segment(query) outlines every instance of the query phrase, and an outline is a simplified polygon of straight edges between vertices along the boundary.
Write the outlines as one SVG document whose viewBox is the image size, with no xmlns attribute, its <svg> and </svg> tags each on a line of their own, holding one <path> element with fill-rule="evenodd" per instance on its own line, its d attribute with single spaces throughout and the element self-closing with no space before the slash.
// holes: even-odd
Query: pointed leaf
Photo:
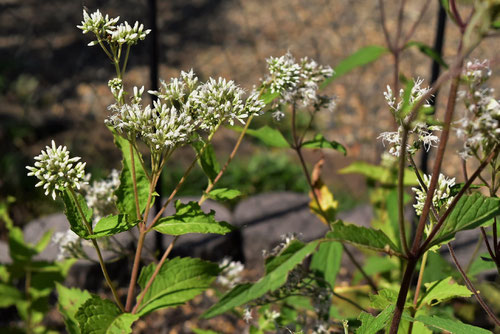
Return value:
<svg viewBox="0 0 500 334">
<path fill-rule="evenodd" d="M 71 230 L 81 237 L 87 239 L 89 235 L 88 229 L 85 225 L 84 220 L 86 220 L 91 226 L 92 222 L 92 210 L 88 207 L 86 202 L 83 196 L 79 193 L 75 193 L 76 197 L 76 203 L 73 196 L 69 190 L 65 189 L 61 192 L 61 196 L 65 205 L 65 210 L 64 212 L 70 224 Z M 80 212 L 80 208 L 83 215 Z"/>
<path fill-rule="evenodd" d="M 242 195 L 242 194 L 239 190 L 233 189 L 223 188 L 219 188 L 221 189 L 215 189 L 209 192 L 208 195 L 211 198 L 218 201 L 231 200 Z"/>
<path fill-rule="evenodd" d="M 340 77 L 358 67 L 361 67 L 377 60 L 379 57 L 388 52 L 388 49 L 381 46 L 374 45 L 370 46 L 363 47 L 341 61 L 334 69 L 335 72 L 333 76 L 327 79 L 319 86 L 323 89 L 334 80 Z"/>
<path fill-rule="evenodd" d="M 263 142 L 266 145 L 272 147 L 285 148 L 289 148 L 290 146 L 287 141 L 283 136 L 281 132 L 266 125 L 256 130 L 254 129 L 247 129 L 247 134 L 256 138 Z M 240 132 L 244 129 L 240 127 L 233 127 L 231 128 L 237 131 Z"/>
<path fill-rule="evenodd" d="M 40 239 L 36 244 L 34 247 L 34 250 L 38 253 L 42 252 L 48 245 L 50 243 L 53 232 L 52 230 L 49 230 L 45 232 Z"/>
<path fill-rule="evenodd" d="M 138 315 L 127 313 L 121 313 L 120 309 L 112 302 L 108 300 L 104 300 L 97 296 L 93 296 L 81 305 L 75 315 L 81 330 L 82 334 L 86 333 L 99 334 L 128 334 L 132 332 L 131 325 L 138 319 Z"/>
<path fill-rule="evenodd" d="M 287 257 L 286 261 L 277 266 L 258 281 L 252 284 L 245 284 L 239 285 L 225 295 L 221 300 L 202 315 L 203 318 L 210 318 L 223 313 L 235 307 L 249 302 L 262 296 L 268 292 L 275 290 L 285 283 L 288 276 L 288 273 L 304 260 L 304 258 L 311 254 L 318 245 L 318 241 L 314 241 L 305 245 L 299 249 L 292 255 Z"/>
<path fill-rule="evenodd" d="M 335 287 L 335 283 L 337 275 L 339 271 L 342 257 L 343 248 L 341 243 L 333 241 L 328 241 L 320 244 L 318 251 L 313 254 L 310 266 L 310 270 L 324 279 L 329 283 L 332 288 Z"/>
<path fill-rule="evenodd" d="M 475 193 L 469 196 L 463 196 L 458 202 L 453 210 L 444 223 L 441 229 L 431 243 L 429 247 L 442 244 L 453 239 L 456 233 L 460 231 L 473 229 L 482 226 L 487 226 L 493 222 L 493 218 L 500 215 L 500 198 L 495 198 L 487 197 L 478 193 Z"/>
<path fill-rule="evenodd" d="M 127 214 L 131 217 L 137 217 L 133 183 L 132 176 L 132 162 L 129 141 L 114 132 L 115 145 L 122 151 L 122 170 L 120 174 L 120 186 L 115 192 L 117 199 L 117 207 L 120 213 Z M 141 214 L 146 208 L 149 192 L 150 184 L 146 173 L 142 167 L 139 156 L 135 149 L 133 151 L 137 190 L 140 210 Z"/>
<path fill-rule="evenodd" d="M 375 317 L 370 314 L 362 311 L 358 319 L 362 322 L 362 325 L 357 329 L 356 334 L 369 334 L 376 333 L 381 330 L 384 329 L 389 322 L 392 318 L 395 307 L 395 304 L 388 307 Z"/>
<path fill-rule="evenodd" d="M 190 300 L 207 289 L 218 275 L 220 270 L 217 264 L 194 258 L 175 258 L 164 263 L 150 288 L 146 293 L 141 305 L 138 309 L 138 314 L 142 316 L 155 310 L 180 305 Z M 156 268 L 156 264 L 151 264 L 142 269 L 138 282 L 143 290 Z"/>
<path fill-rule="evenodd" d="M 220 166 L 217 160 L 213 146 L 209 143 L 205 143 L 201 141 L 196 141 L 192 143 L 193 148 L 199 155 L 204 146 L 205 148 L 199 158 L 198 162 L 206 176 L 207 176 L 212 183 L 217 176 L 220 170 Z"/>
<path fill-rule="evenodd" d="M 307 141 L 303 143 L 302 147 L 307 148 L 322 148 L 333 149 L 339 151 L 345 155 L 346 155 L 347 152 L 345 147 L 339 143 L 335 141 L 330 141 L 324 138 L 322 134 L 317 134 L 314 138 L 313 140 Z"/>
<path fill-rule="evenodd" d="M 80 290 L 76 288 L 68 288 L 56 282 L 56 287 L 58 295 L 58 309 L 63 317 L 68 333 L 73 334 L 80 334 L 81 332 L 75 315 L 78 310 L 87 300 L 91 298 L 91 294 L 85 290 Z"/>
<path fill-rule="evenodd" d="M 128 215 L 124 214 L 117 215 L 110 215 L 101 219 L 94 228 L 92 235 L 88 237 L 94 239 L 107 236 L 111 236 L 128 230 L 133 227 L 137 225 L 139 221 L 135 220 L 129 221 Z"/>
<path fill-rule="evenodd" d="M 20 300 L 24 299 L 24 294 L 23 294 L 17 289 L 15 287 L 8 284 L 0 283 L 0 308 L 5 308 L 14 305 Z"/>
<path fill-rule="evenodd" d="M 232 231 L 235 229 L 233 226 L 223 221 L 219 222 L 215 220 L 215 211 L 211 210 L 208 214 L 203 212 L 197 202 L 191 202 L 184 204 L 178 200 L 175 205 L 177 211 L 175 215 L 163 218 L 162 217 L 154 227 L 155 230 L 161 233 L 172 235 L 181 235 L 191 233 L 208 233 L 221 234 L 223 235 Z"/>
<path fill-rule="evenodd" d="M 448 66 L 441 56 L 431 47 L 427 45 L 424 43 L 417 41 L 411 41 L 406 44 L 405 48 L 409 48 L 410 47 L 415 46 L 425 55 L 426 55 L 436 62 L 441 66 L 446 69 L 448 69 Z"/>
<path fill-rule="evenodd" d="M 419 315 L 415 320 L 424 324 L 430 327 L 439 330 L 443 330 L 455 334 L 491 334 L 491 332 L 485 329 L 463 323 L 459 320 L 443 318 L 436 316 L 429 316 Z"/>
<path fill-rule="evenodd" d="M 467 287 L 456 283 L 451 281 L 452 280 L 451 276 L 436 282 L 426 283 L 425 282 L 426 292 L 419 302 L 419 306 L 425 304 L 432 306 L 436 305 L 446 300 L 458 297 L 469 297 L 473 294 Z"/>
<path fill-rule="evenodd" d="M 344 168 L 339 171 L 340 174 L 351 174 L 349 173 L 361 174 L 365 176 L 369 179 L 372 179 L 381 182 L 382 184 L 393 185 L 395 186 L 397 183 L 397 171 L 391 172 L 391 170 L 382 166 L 375 165 L 364 162 L 355 162 L 350 165 Z M 418 180 L 414 173 L 410 168 L 405 169 L 404 182 L 404 186 L 413 186 L 418 185 Z"/>
<path fill-rule="evenodd" d="M 365 248 L 401 257 L 403 256 L 397 247 L 389 238 L 386 234 L 381 231 L 352 224 L 344 224 L 341 220 L 332 225 L 332 231 L 326 234 L 326 238 L 342 242 L 347 242 L 359 247 Z"/>
</svg>

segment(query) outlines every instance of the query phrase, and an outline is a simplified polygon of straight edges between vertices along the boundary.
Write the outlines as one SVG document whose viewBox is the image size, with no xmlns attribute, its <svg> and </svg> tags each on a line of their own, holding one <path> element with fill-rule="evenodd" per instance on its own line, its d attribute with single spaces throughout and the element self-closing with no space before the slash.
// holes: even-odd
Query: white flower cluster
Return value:
<svg viewBox="0 0 500 334">
<path fill-rule="evenodd" d="M 58 249 L 57 261 L 61 261 L 67 258 L 74 257 L 77 252 L 76 249 L 81 249 L 81 240 L 79 236 L 75 234 L 72 230 L 68 229 L 67 231 L 63 232 L 56 232 L 52 237 L 52 242 L 57 245 Z"/>
<path fill-rule="evenodd" d="M 131 45 L 135 44 L 140 40 L 144 40 L 147 34 L 149 34 L 151 30 L 145 30 L 143 25 L 136 21 L 132 27 L 127 21 L 119 24 L 118 25 L 119 17 L 111 18 L 107 15 L 103 16 L 99 10 L 89 15 L 85 9 L 83 11 L 83 20 L 77 28 L 81 29 L 84 34 L 90 32 L 94 33 L 98 39 L 89 43 L 89 47 L 99 43 L 99 40 L 111 43 L 115 43 L 120 45 L 124 44 Z"/>
<path fill-rule="evenodd" d="M 463 118 L 455 123 L 458 125 L 457 131 L 457 135 L 464 140 L 464 149 L 459 153 L 464 160 L 474 155 L 478 156 L 480 151 L 487 153 L 496 145 L 500 144 L 500 102 L 493 97 L 494 91 L 495 90 L 484 85 L 491 75 L 491 70 L 487 60 L 481 62 L 476 59 L 473 63 L 469 61 L 466 65 L 463 78 L 467 86 L 467 90 L 459 92 L 459 97 L 463 99 L 466 107 L 465 114 Z"/>
<path fill-rule="evenodd" d="M 122 79 L 116 78 L 115 78 L 108 81 L 108 86 L 110 89 L 116 101 L 120 101 L 122 99 L 124 91 L 123 88 L 123 83 Z"/>
<path fill-rule="evenodd" d="M 448 178 L 444 175 L 440 173 L 438 180 L 437 186 L 433 196 L 432 203 L 438 212 L 438 214 L 442 210 L 446 210 L 453 200 L 454 196 L 451 196 L 451 189 L 455 184 L 455 178 Z M 421 216 L 427 194 L 422 188 L 411 188 L 416 194 L 416 204 L 413 205 L 417 214 Z M 428 189 L 431 177 L 427 175 L 423 175 L 424 182 Z"/>
<path fill-rule="evenodd" d="M 407 135 L 414 135 L 414 140 L 411 144 L 407 144 L 407 150 L 408 154 L 413 155 L 422 147 L 427 151 L 432 147 L 436 147 L 439 142 L 439 137 L 435 135 L 433 131 L 440 131 L 442 127 L 436 126 L 428 126 L 423 123 L 417 123 L 413 130 L 409 131 Z M 397 132 L 382 132 L 376 139 L 381 139 L 384 146 L 388 143 L 389 147 L 389 153 L 394 156 L 399 157 L 401 150 L 401 136 L 403 128 L 400 126 Z"/>
<path fill-rule="evenodd" d="M 119 173 L 117 170 L 113 169 L 107 179 L 92 182 L 92 185 L 87 184 L 81 187 L 84 192 L 87 204 L 93 211 L 94 218 L 93 221 L 97 222 L 102 218 L 110 214 L 114 213 L 116 197 L 114 193 L 120 185 Z M 86 178 L 90 180 L 90 174 L 87 174 Z"/>
<path fill-rule="evenodd" d="M 399 99 L 395 96 L 390 86 L 387 84 L 387 90 L 384 94 L 385 99 L 391 110 L 394 115 L 398 115 L 403 105 L 404 101 L 404 89 L 400 89 L 399 94 Z M 417 78 L 414 82 L 409 98 L 409 105 L 413 105 L 417 101 L 423 96 L 428 93 L 431 87 L 422 87 L 423 79 Z M 423 106 L 428 108 L 430 105 L 427 101 Z"/>
<path fill-rule="evenodd" d="M 241 272 L 243 271 L 244 267 L 242 263 L 238 261 L 231 261 L 230 258 L 225 257 L 219 264 L 219 268 L 221 269 L 221 272 L 217 278 L 216 282 L 221 286 L 228 289 L 232 289 L 235 286 L 241 282 Z"/>
<path fill-rule="evenodd" d="M 315 110 L 326 109 L 332 112 L 336 105 L 335 99 L 327 96 L 322 96 L 318 94 L 318 85 L 326 79 L 333 76 L 334 72 L 331 67 L 319 65 L 313 60 L 309 60 L 307 57 L 303 58 L 297 63 L 293 56 L 289 52 L 279 58 L 271 57 L 267 60 L 269 74 L 263 82 L 264 86 L 269 88 L 272 93 L 278 93 L 280 97 L 279 102 L 288 104 L 295 103 L 298 107 L 305 108 L 312 106 Z M 285 115 L 280 111 L 274 111 L 274 117 L 279 120 Z"/>
<path fill-rule="evenodd" d="M 158 101 L 153 102 L 153 106 L 148 105 L 144 109 L 141 104 L 143 88 L 134 90 L 134 96 L 130 104 L 114 104 L 109 107 L 113 114 L 104 122 L 129 138 L 140 137 L 153 151 L 158 152 L 169 150 L 189 142 L 199 129 L 211 132 L 222 122 L 229 121 L 232 125 L 235 118 L 241 122 L 251 114 L 260 112 L 265 106 L 258 94 L 254 93 L 244 102 L 241 97 L 245 92 L 233 82 L 221 78 L 217 80 L 210 78 L 208 82 L 198 85 L 198 79 L 192 71 L 182 72 L 180 78 L 174 78 L 168 83 L 162 82 L 159 91 L 149 91 L 149 93 L 158 97 Z"/>
<path fill-rule="evenodd" d="M 85 174 L 84 170 L 86 163 L 78 162 L 81 158 L 77 157 L 70 158 L 66 146 L 57 146 L 52 139 L 52 147 L 46 146 L 46 151 L 42 150 L 40 155 L 33 157 L 36 161 L 34 165 L 25 167 L 30 171 L 27 176 L 36 176 L 40 181 L 36 184 L 36 188 L 42 186 L 45 190 L 45 195 L 51 195 L 54 200 L 56 196 L 56 190 L 62 190 L 65 188 L 73 188 L 80 189 L 81 185 L 85 183 L 84 178 Z"/>
</svg>

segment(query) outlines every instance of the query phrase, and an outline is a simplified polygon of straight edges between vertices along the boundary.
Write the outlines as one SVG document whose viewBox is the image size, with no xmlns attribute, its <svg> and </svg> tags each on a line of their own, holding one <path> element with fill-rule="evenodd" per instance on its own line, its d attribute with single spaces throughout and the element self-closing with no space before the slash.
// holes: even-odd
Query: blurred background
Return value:
<svg viewBox="0 0 500 334">
<path fill-rule="evenodd" d="M 367 45 L 385 45 L 377 1 L 321 0 L 208 0 L 132 1 L 0 0 L 0 200 L 13 195 L 17 200 L 11 211 L 15 223 L 21 225 L 34 218 L 61 210 L 61 204 L 45 197 L 39 189 L 34 190 L 35 178 L 27 178 L 25 166 L 33 163 L 32 158 L 53 139 L 59 144 L 67 145 L 73 155 L 81 156 L 95 177 L 105 177 L 112 168 L 120 169 L 120 156 L 103 121 L 108 115 L 107 107 L 113 100 L 106 83 L 113 77 L 114 69 L 99 47 L 86 47 L 91 38 L 75 27 L 82 19 L 82 7 L 91 12 L 98 10 L 131 23 L 137 20 L 150 29 L 155 16 L 158 29 L 158 46 L 159 78 L 168 81 L 182 70 L 193 68 L 203 81 L 211 76 L 232 79 L 249 91 L 266 73 L 266 57 L 284 55 L 289 49 L 297 59 L 306 56 L 333 67 L 350 54 Z M 383 96 L 386 85 L 392 83 L 392 57 L 385 55 L 373 64 L 354 71 L 330 84 L 324 93 L 337 95 L 338 108 L 332 113 L 323 112 L 315 126 L 330 140 L 335 140 L 345 145 L 349 153 L 345 158 L 336 152 L 326 152 L 325 179 L 345 210 L 366 200 L 364 178 L 355 176 L 337 176 L 336 171 L 358 159 L 374 163 L 379 161 L 383 146 L 377 138 L 380 132 L 395 128 Z M 269 149 L 248 138 L 223 181 L 224 185 L 237 185 L 247 195 L 274 190 L 306 191 L 306 185 L 293 152 Z M 149 37 L 132 48 L 124 84 L 151 87 L 150 75 L 153 40 Z M 402 58 L 402 73 L 407 77 L 430 78 L 431 60 L 414 48 L 404 51 Z M 438 0 L 431 2 L 414 39 L 433 46 L 437 20 Z M 163 178 L 163 187 L 168 190 L 182 174 L 184 166 L 192 159 L 192 151 L 188 148 L 179 152 Z M 237 135 L 230 130 L 223 130 L 215 137 L 215 146 L 220 162 L 228 155 Z M 455 51 L 458 31 L 449 21 L 445 33 L 444 60 L 452 59 Z M 493 70 L 498 62 L 495 39 L 488 39 L 474 54 L 475 58 L 491 58 Z M 189 195 L 204 187 L 205 179 L 198 169 L 182 193 Z M 419 1 L 408 3 L 405 13 L 406 31 L 417 17 L 422 5 Z M 397 1 L 385 1 L 389 32 L 394 32 Z M 274 121 L 265 114 L 252 125 L 257 127 Z M 449 175 L 459 175 L 455 163 L 444 167 Z M 312 165 L 319 157 L 318 152 L 310 152 L 307 158 Z M 443 103 L 438 98 L 437 113 L 441 112 Z M 156 1 L 156 10 L 152 12 L 151 5 Z"/>
</svg>

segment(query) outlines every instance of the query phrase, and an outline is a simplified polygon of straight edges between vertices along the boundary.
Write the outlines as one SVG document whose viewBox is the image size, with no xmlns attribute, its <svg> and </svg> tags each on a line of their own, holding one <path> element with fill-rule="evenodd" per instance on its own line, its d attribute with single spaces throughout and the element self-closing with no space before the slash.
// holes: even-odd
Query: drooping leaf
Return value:
<svg viewBox="0 0 500 334">
<path fill-rule="evenodd" d="M 120 213 L 129 215 L 129 217 L 137 217 L 132 174 L 132 156 L 130 150 L 130 143 L 125 139 L 113 131 L 116 146 L 122 151 L 122 170 L 120 174 L 120 186 L 115 192 L 117 199 L 117 207 Z M 140 162 L 140 157 L 134 148 L 133 152 L 135 172 L 139 205 L 141 214 L 145 210 L 148 198 L 150 185 L 147 175 Z"/>
<path fill-rule="evenodd" d="M 179 305 L 185 303 L 204 291 L 208 288 L 218 275 L 220 270 L 217 264 L 195 258 L 174 258 L 165 262 L 150 288 L 146 293 L 142 302 L 138 310 L 138 314 L 142 316 L 155 310 Z M 138 282 L 143 290 L 156 268 L 156 264 L 150 264 L 142 269 Z"/>
<path fill-rule="evenodd" d="M 357 329 L 356 334 L 371 334 L 376 333 L 380 330 L 384 329 L 391 319 L 392 319 L 395 306 L 394 304 L 388 307 L 375 317 L 370 314 L 362 311 L 358 319 L 362 322 L 362 325 Z"/>
<path fill-rule="evenodd" d="M 184 204 L 178 200 L 175 205 L 176 207 L 176 213 L 172 216 L 161 218 L 154 227 L 155 230 L 161 233 L 172 235 L 181 235 L 191 233 L 208 233 L 221 234 L 223 235 L 232 231 L 236 228 L 226 222 L 221 221 L 221 222 L 215 220 L 215 213 L 212 209 L 208 214 L 203 212 L 197 202 L 191 202 Z"/>
<path fill-rule="evenodd" d="M 359 247 L 365 248 L 385 253 L 402 257 L 401 251 L 397 247 L 389 238 L 386 234 L 381 231 L 352 224 L 344 224 L 341 220 L 332 225 L 332 231 L 327 233 L 326 238 L 342 242 L 347 242 Z"/>
<path fill-rule="evenodd" d="M 462 323 L 460 320 L 443 318 L 436 316 L 431 316 L 419 315 L 416 319 L 406 316 L 407 320 L 415 320 L 424 324 L 429 327 L 439 330 L 443 330 L 455 334 L 491 334 L 491 332 L 485 329 Z"/>
<path fill-rule="evenodd" d="M 0 283 L 0 308 L 5 308 L 16 304 L 17 301 L 23 299 L 24 295 L 17 289 L 13 286 L 8 284 L 2 283 Z"/>
<path fill-rule="evenodd" d="M 431 47 L 422 42 L 416 41 L 411 41 L 406 44 L 405 48 L 409 48 L 414 46 L 418 48 L 422 53 L 438 63 L 441 66 L 446 69 L 448 69 L 448 66 L 442 57 Z"/>
<path fill-rule="evenodd" d="M 67 288 L 57 282 L 56 287 L 58 295 L 58 309 L 63 317 L 66 328 L 69 334 L 79 334 L 81 333 L 79 325 L 75 315 L 80 307 L 82 305 L 89 299 L 91 298 L 91 294 L 85 290 L 80 290 L 76 288 Z"/>
<path fill-rule="evenodd" d="M 209 192 L 208 195 L 212 199 L 220 201 L 229 200 L 233 199 L 242 195 L 242 194 L 239 190 L 226 188 L 218 188 L 220 189 L 215 189 Z"/>
<path fill-rule="evenodd" d="M 281 132 L 266 125 L 258 129 L 248 129 L 247 134 L 254 137 L 258 139 L 266 145 L 271 147 L 284 148 L 289 148 L 290 146 L 286 139 L 282 136 Z M 240 132 L 244 129 L 236 126 L 231 128 L 239 132 Z"/>
<path fill-rule="evenodd" d="M 432 306 L 436 305 L 444 301 L 448 300 L 452 298 L 461 297 L 469 297 L 473 294 L 467 287 L 453 282 L 451 277 L 447 277 L 447 278 L 437 281 L 429 283 L 425 283 L 426 291 L 419 302 L 418 306 L 425 304 Z"/>
<path fill-rule="evenodd" d="M 321 134 L 317 134 L 314 138 L 313 140 L 307 141 L 302 144 L 303 149 L 304 148 L 320 148 L 333 149 L 338 151 L 344 154 L 345 156 L 347 153 L 346 148 L 342 145 L 339 143 L 335 141 L 330 141 L 324 138 L 325 137 Z"/>
<path fill-rule="evenodd" d="M 337 275 L 340 269 L 341 260 L 342 258 L 343 248 L 341 243 L 333 241 L 325 242 L 320 244 L 318 251 L 313 254 L 310 266 L 310 270 L 314 272 L 329 283 L 331 287 L 335 287 L 335 283 Z"/>
<path fill-rule="evenodd" d="M 213 306 L 202 315 L 203 318 L 210 318 L 223 313 L 237 306 L 239 306 L 262 296 L 268 292 L 275 290 L 285 283 L 289 272 L 305 259 L 318 245 L 318 241 L 312 241 L 296 251 L 293 255 L 288 257 L 286 261 L 283 262 L 273 270 L 269 272 L 257 282 L 252 284 L 251 283 L 239 285 L 222 297 L 217 304 Z"/>
<path fill-rule="evenodd" d="M 442 227 L 430 244 L 430 247 L 444 243 L 453 239 L 456 233 L 460 231 L 473 229 L 482 226 L 487 226 L 493 222 L 493 218 L 500 214 L 500 198 L 487 197 L 477 193 L 475 193 L 469 196 L 462 196 L 451 213 L 447 218 Z"/>
<path fill-rule="evenodd" d="M 88 333 L 97 334 L 128 334 L 132 332 L 132 324 L 137 320 L 139 316 L 135 314 L 126 313 L 122 313 L 118 307 L 114 303 L 109 300 L 104 300 L 97 296 L 92 296 L 83 303 L 75 314 L 77 320 L 82 334 Z"/>
<path fill-rule="evenodd" d="M 196 141 L 191 144 L 199 156 L 198 162 L 200 165 L 203 171 L 208 178 L 210 182 L 213 182 L 220 170 L 220 166 L 217 160 L 213 146 L 209 143 L 205 143 L 201 141 Z M 201 154 L 200 153 L 204 146 L 205 148 Z"/>
<path fill-rule="evenodd" d="M 338 201 L 335 200 L 333 195 L 323 181 L 321 177 L 321 173 L 324 162 L 324 158 L 321 158 L 315 165 L 312 172 L 311 179 L 313 189 L 309 193 L 310 200 L 309 205 L 310 210 L 327 226 L 332 222 L 335 221 L 338 205 Z"/>
<path fill-rule="evenodd" d="M 397 185 L 397 171 L 391 172 L 391 170 L 382 166 L 378 166 L 364 162 L 357 161 L 339 171 L 340 174 L 351 174 L 351 173 L 364 175 L 369 179 L 375 180 L 387 185 Z M 418 185 L 418 180 L 415 174 L 412 170 L 407 168 L 406 170 L 405 168 L 404 183 L 405 186 L 414 186 Z"/>
<path fill-rule="evenodd" d="M 128 230 L 133 227 L 137 225 L 139 221 L 134 219 L 130 221 L 127 214 L 121 214 L 117 215 L 110 215 L 101 219 L 94 228 L 92 235 L 89 235 L 89 238 L 97 238 L 114 235 Z"/>
<path fill-rule="evenodd" d="M 86 202 L 83 196 L 79 193 L 75 193 L 76 203 L 73 196 L 69 190 L 65 189 L 61 192 L 61 196 L 65 205 L 65 210 L 64 212 L 70 224 L 71 230 L 81 237 L 88 240 L 89 232 L 84 222 L 86 220 L 90 226 L 92 223 L 92 210 L 88 207 Z M 82 217 L 81 211 L 84 215 Z"/>
<path fill-rule="evenodd" d="M 320 87 L 323 89 L 334 80 L 340 77 L 354 69 L 368 64 L 378 59 L 379 57 L 388 52 L 388 49 L 381 46 L 374 45 L 370 46 L 363 47 L 341 61 L 339 63 L 334 69 L 335 73 L 334 75 L 323 82 Z"/>
</svg>

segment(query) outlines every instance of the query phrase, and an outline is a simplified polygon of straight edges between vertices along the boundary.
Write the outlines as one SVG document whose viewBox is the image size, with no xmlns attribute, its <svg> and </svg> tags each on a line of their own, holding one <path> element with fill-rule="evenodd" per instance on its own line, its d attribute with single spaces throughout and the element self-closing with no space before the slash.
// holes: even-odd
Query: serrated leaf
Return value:
<svg viewBox="0 0 500 334">
<path fill-rule="evenodd" d="M 247 134 L 254 137 L 258 139 L 266 145 L 271 147 L 284 148 L 289 148 L 290 146 L 286 139 L 282 136 L 281 132 L 266 125 L 258 129 L 247 129 Z M 240 132 L 244 129 L 240 127 L 233 127 L 231 128 L 237 131 Z"/>
<path fill-rule="evenodd" d="M 459 320 L 443 318 L 436 316 L 429 316 L 419 315 L 415 320 L 435 329 L 442 330 L 446 331 L 453 334 L 491 334 L 491 332 L 485 329 L 463 323 Z M 408 320 L 414 320 L 410 317 L 404 317 Z"/>
<path fill-rule="evenodd" d="M 115 192 L 117 199 L 116 205 L 120 213 L 129 215 L 129 217 L 137 217 L 133 183 L 132 176 L 132 161 L 130 151 L 130 143 L 125 139 L 113 131 L 116 146 L 122 151 L 122 170 L 120 174 L 120 185 Z M 145 210 L 147 203 L 149 192 L 150 184 L 146 173 L 142 167 L 139 156 L 135 149 L 133 151 L 136 180 L 139 206 L 141 214 Z"/>
<path fill-rule="evenodd" d="M 15 287 L 8 284 L 0 283 L 0 308 L 5 308 L 16 304 L 16 302 L 24 298 L 24 294 L 23 294 L 17 289 Z"/>
<path fill-rule="evenodd" d="M 58 295 L 58 309 L 63 317 L 66 328 L 69 334 L 79 334 L 81 333 L 79 325 L 75 315 L 78 310 L 87 300 L 91 298 L 91 295 L 88 291 L 75 288 L 68 288 L 56 282 L 56 287 Z"/>
<path fill-rule="evenodd" d="M 401 257 L 403 256 L 397 247 L 386 234 L 379 230 L 364 227 L 351 224 L 344 224 L 341 220 L 332 225 L 332 231 L 327 233 L 326 238 L 342 242 L 347 242 L 359 247 L 360 247 L 386 253 L 391 255 L 395 255 Z"/>
<path fill-rule="evenodd" d="M 382 289 L 378 291 L 377 290 L 377 294 L 370 295 L 370 306 L 375 309 L 382 310 L 386 308 L 391 305 L 395 304 L 397 300 L 398 295 L 398 291 L 397 291 L 385 288 L 387 289 Z"/>
<path fill-rule="evenodd" d="M 199 156 L 198 162 L 200 165 L 203 171 L 210 181 L 212 183 L 217 176 L 220 170 L 220 166 L 217 160 L 213 146 L 209 143 L 205 143 L 200 141 L 196 141 L 191 144 Z M 201 154 L 200 153 L 204 146 L 205 148 Z"/>
<path fill-rule="evenodd" d="M 371 334 L 376 333 L 380 330 L 384 329 L 389 322 L 392 318 L 395 307 L 395 304 L 389 306 L 385 309 L 379 314 L 375 317 L 370 314 L 365 312 L 361 312 L 360 316 L 358 318 L 363 324 L 357 329 L 356 334 Z"/>
<path fill-rule="evenodd" d="M 209 192 L 208 195 L 212 199 L 220 201 L 229 200 L 233 199 L 242 195 L 242 194 L 239 190 L 226 188 L 218 188 L 220 189 L 215 189 Z"/>
<path fill-rule="evenodd" d="M 328 241 L 320 244 L 318 251 L 314 253 L 312 257 L 310 266 L 310 270 L 328 282 L 332 288 L 335 287 L 335 283 L 337 275 L 340 269 L 341 260 L 342 258 L 343 248 L 341 243 L 332 241 Z"/>
<path fill-rule="evenodd" d="M 132 324 L 137 320 L 139 316 L 135 314 L 125 313 L 121 313 L 120 309 L 111 301 L 102 299 L 97 296 L 93 296 L 83 303 L 75 314 L 75 318 L 77 319 L 82 334 L 128 334 L 132 332 Z"/>
<path fill-rule="evenodd" d="M 207 289 L 215 279 L 220 271 L 218 265 L 210 262 L 195 258 L 174 258 L 165 262 L 150 288 L 146 293 L 141 305 L 138 309 L 138 314 L 142 316 L 155 310 L 180 305 L 190 300 Z M 143 290 L 157 266 L 153 263 L 143 268 L 138 281 L 139 284 Z"/>
<path fill-rule="evenodd" d="M 441 56 L 431 47 L 422 42 L 416 41 L 411 41 L 406 44 L 405 48 L 408 48 L 414 46 L 418 48 L 422 53 L 438 63 L 441 66 L 446 69 L 448 69 L 448 66 Z"/>
<path fill-rule="evenodd" d="M 90 239 L 94 239 L 114 235 L 128 230 L 133 227 L 137 225 L 139 221 L 135 220 L 130 221 L 128 215 L 124 214 L 117 215 L 110 215 L 101 219 L 96 225 L 93 230 L 93 234 L 88 237 Z"/>
<path fill-rule="evenodd" d="M 221 221 L 221 222 L 215 220 L 215 211 L 211 210 L 208 214 L 203 212 L 197 202 L 189 202 L 185 204 L 181 203 L 179 199 L 175 204 L 177 213 L 172 216 L 161 218 L 154 227 L 155 230 L 161 233 L 172 235 L 181 235 L 191 233 L 203 233 L 226 234 L 234 230 L 235 228 L 226 222 Z"/>
<path fill-rule="evenodd" d="M 75 193 L 76 197 L 76 203 L 73 196 L 69 190 L 65 189 L 61 192 L 61 196 L 65 205 L 65 210 L 64 212 L 70 224 L 71 230 L 81 237 L 87 239 L 89 235 L 89 232 L 86 227 L 84 221 L 85 219 L 92 226 L 92 210 L 88 207 L 86 202 L 83 196 L 79 193 Z M 79 208 L 82 210 L 83 216 L 81 214 Z"/>
<path fill-rule="evenodd" d="M 391 170 L 382 166 L 378 166 L 364 162 L 357 161 L 339 171 L 340 174 L 351 174 L 351 173 L 364 175 L 369 179 L 375 180 L 387 185 L 397 185 L 397 171 L 391 172 Z M 418 185 L 418 180 L 414 173 L 410 168 L 405 169 L 404 182 L 404 186 L 414 186 Z"/>
<path fill-rule="evenodd" d="M 426 291 L 419 302 L 419 307 L 424 304 L 432 306 L 436 305 L 442 302 L 453 298 L 460 297 L 469 297 L 473 294 L 467 287 L 456 283 L 451 281 L 452 279 L 451 277 L 447 277 L 447 278 L 437 281 L 429 283 L 425 283 Z"/>
<path fill-rule="evenodd" d="M 375 61 L 379 58 L 384 54 L 388 52 L 388 49 L 381 46 L 374 45 L 363 47 L 339 62 L 339 63 L 334 69 L 335 72 L 333 76 L 325 80 L 321 85 L 321 89 L 325 88 L 329 84 L 334 80 L 346 74 L 354 69 L 368 64 Z"/>
<path fill-rule="evenodd" d="M 480 226 L 487 226 L 493 222 L 493 218 L 500 214 L 500 198 L 487 197 L 477 193 L 475 193 L 469 196 L 463 196 L 458 202 L 455 207 L 446 220 L 440 230 L 430 244 L 429 248 L 452 240 L 457 232 L 476 228 Z"/>
<path fill-rule="evenodd" d="M 314 138 L 313 140 L 307 141 L 302 144 L 303 149 L 304 148 L 320 148 L 333 149 L 338 151 L 344 154 L 345 156 L 347 153 L 346 148 L 341 144 L 335 141 L 330 141 L 324 138 L 325 137 L 321 134 L 317 134 Z"/>
<path fill-rule="evenodd" d="M 235 307 L 246 303 L 262 296 L 268 292 L 275 290 L 285 283 L 289 272 L 304 260 L 304 258 L 311 254 L 318 244 L 318 241 L 312 241 L 296 251 L 293 255 L 269 272 L 257 282 L 252 284 L 245 284 L 239 285 L 222 297 L 222 298 L 217 304 L 213 306 L 202 315 L 203 318 L 210 318 L 223 313 Z"/>
</svg>

